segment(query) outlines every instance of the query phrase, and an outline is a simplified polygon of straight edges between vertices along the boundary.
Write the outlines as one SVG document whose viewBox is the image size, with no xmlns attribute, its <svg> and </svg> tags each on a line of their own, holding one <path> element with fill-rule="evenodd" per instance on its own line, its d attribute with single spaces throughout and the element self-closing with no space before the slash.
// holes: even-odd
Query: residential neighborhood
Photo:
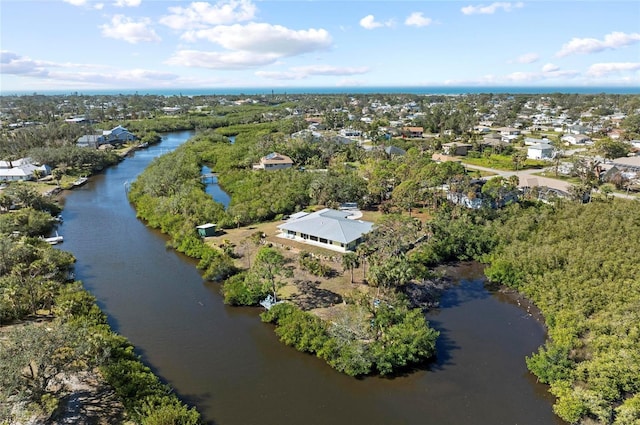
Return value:
<svg viewBox="0 0 640 425">
<path fill-rule="evenodd" d="M 546 95 L 472 94 L 463 96 L 394 94 L 272 95 L 249 96 L 15 96 L 4 98 L 0 110 L 0 227 L 3 255 L 11 261 L 0 272 L 0 320 L 11 325 L 24 318 L 55 323 L 58 312 L 73 307 L 80 296 L 93 303 L 71 271 L 75 260 L 58 249 L 71 247 L 83 264 L 92 257 L 89 276 L 85 264 L 77 270 L 93 284 L 106 274 L 107 288 L 117 294 L 148 292 L 162 297 L 162 311 L 172 311 L 179 299 L 180 316 L 193 313 L 185 328 L 208 321 L 227 330 L 250 324 L 258 315 L 234 312 L 226 306 L 252 306 L 267 324 L 230 332 L 225 344 L 237 337 L 273 329 L 282 342 L 317 358 L 341 374 L 360 376 L 408 374 L 439 361 L 440 353 L 450 353 L 441 323 L 426 319 L 442 312 L 463 311 L 467 302 L 488 301 L 491 313 L 457 321 L 475 334 L 511 332 L 514 323 L 551 318 L 534 344 L 549 348 L 559 360 L 560 378 L 571 375 L 574 364 L 593 372 L 617 357 L 617 345 L 610 343 L 610 322 L 622 333 L 614 339 L 635 353 L 633 305 L 637 302 L 636 265 L 627 254 L 635 249 L 640 165 L 640 100 L 639 96 L 550 94 Z M 621 379 L 633 379 L 636 364 L 625 365 L 606 391 L 614 395 L 609 405 L 581 397 L 585 386 L 603 385 L 600 380 L 566 381 L 557 404 L 580 402 L 578 413 L 560 414 L 563 419 L 600 415 L 601 406 L 625 413 L 627 392 L 615 393 Z M 526 368 L 542 380 L 549 376 L 545 347 L 527 357 Z M 499 313 L 488 284 L 514 306 L 509 312 Z M 135 311 L 149 300 L 154 310 L 159 297 L 136 297 Z M 81 308 L 98 327 L 104 324 L 91 307 Z M 223 314 L 210 321 L 201 319 L 223 309 Z M 119 375 L 107 384 L 123 385 Z M 155 328 L 163 336 L 167 325 Z M 134 352 L 124 346 L 121 356 Z"/>
<path fill-rule="evenodd" d="M 135 108 L 130 101 L 126 105 L 119 98 L 85 96 L 39 97 L 32 100 L 44 103 L 38 113 L 25 121 L 22 105 L 27 99 L 23 97 L 7 97 L 0 108 L 0 124 L 5 137 L 27 129 L 45 125 L 43 121 L 59 119 L 85 133 L 77 137 L 75 145 L 82 148 L 101 149 L 118 147 L 138 141 L 142 135 L 128 130 L 123 124 L 132 120 L 155 117 L 179 118 L 191 114 L 207 115 L 219 108 L 248 105 L 263 106 L 275 105 L 281 102 L 294 102 L 298 106 L 265 112 L 261 119 L 267 121 L 283 120 L 290 123 L 289 139 L 318 143 L 353 144 L 367 152 L 383 151 L 390 157 L 402 156 L 410 149 L 417 149 L 438 161 L 453 160 L 473 166 L 497 170 L 489 165 L 491 157 L 522 157 L 522 168 L 539 169 L 539 182 L 550 176 L 549 170 L 553 167 L 555 178 L 568 179 L 577 176 L 573 163 L 583 160 L 598 161 L 608 179 L 613 173 L 606 174 L 613 166 L 620 175 L 614 182 L 620 191 L 633 192 L 640 189 L 637 171 L 626 159 L 640 153 L 640 137 L 637 124 L 640 107 L 631 99 L 622 110 L 617 108 L 614 97 L 585 95 L 583 99 L 559 95 L 514 96 L 510 95 L 422 96 L 397 95 L 319 96 L 301 95 L 221 96 L 206 96 L 171 98 L 152 96 L 139 97 Z M 297 162 L 284 152 L 263 152 L 253 165 L 253 169 L 278 170 L 293 167 L 314 168 Z M 2 167 L 2 179 L 33 179 L 50 173 L 50 166 L 42 164 L 38 170 L 32 166 Z M 616 145 L 622 156 L 612 157 L 610 152 L 600 148 L 603 143 Z M 110 130 L 96 129 L 95 123 L 107 120 L 118 120 Z"/>
</svg>

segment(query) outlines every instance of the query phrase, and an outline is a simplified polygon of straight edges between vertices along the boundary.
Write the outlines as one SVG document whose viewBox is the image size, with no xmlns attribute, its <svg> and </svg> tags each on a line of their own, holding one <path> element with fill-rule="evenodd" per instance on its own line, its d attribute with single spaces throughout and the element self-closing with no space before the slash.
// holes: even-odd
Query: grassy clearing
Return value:
<svg viewBox="0 0 640 425">
<path fill-rule="evenodd" d="M 464 162 L 469 164 L 506 171 L 516 171 L 515 165 L 511 156 L 503 155 L 497 155 L 493 154 L 487 158 L 484 157 L 480 158 L 473 158 L 465 157 Z M 549 165 L 547 162 L 537 160 L 527 159 L 524 163 L 520 165 L 519 169 L 527 169 L 542 168 Z"/>
</svg>

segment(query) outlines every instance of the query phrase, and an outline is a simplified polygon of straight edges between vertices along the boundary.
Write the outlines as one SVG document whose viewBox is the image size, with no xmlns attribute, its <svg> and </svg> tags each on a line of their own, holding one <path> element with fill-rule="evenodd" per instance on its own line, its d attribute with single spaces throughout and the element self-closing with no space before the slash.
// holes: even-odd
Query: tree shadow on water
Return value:
<svg viewBox="0 0 640 425">
<path fill-rule="evenodd" d="M 165 379 L 158 369 L 151 364 L 143 349 L 137 348 L 134 351 L 139 355 L 141 360 L 161 382 L 169 388 L 171 393 L 175 394 L 177 398 L 190 408 L 193 407 L 204 417 L 204 412 L 209 411 L 213 397 L 212 393 L 188 394 L 179 392 L 172 386 L 170 382 Z M 201 417 L 201 423 L 205 425 L 217 425 L 217 422 L 212 418 L 207 418 Z"/>
<path fill-rule="evenodd" d="M 465 303 L 472 301 L 486 299 L 492 295 L 486 287 L 483 279 L 474 279 L 472 280 L 462 280 L 445 290 L 440 298 L 439 308 L 444 309 L 458 307 Z"/>
</svg>

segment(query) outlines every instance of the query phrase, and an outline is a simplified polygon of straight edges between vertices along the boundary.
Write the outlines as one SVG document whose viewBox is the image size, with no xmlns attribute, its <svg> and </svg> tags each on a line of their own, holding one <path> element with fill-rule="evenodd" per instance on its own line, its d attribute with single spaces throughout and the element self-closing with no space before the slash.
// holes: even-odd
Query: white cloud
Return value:
<svg viewBox="0 0 640 425">
<path fill-rule="evenodd" d="M 247 21 L 253 19 L 257 10 L 255 5 L 249 0 L 225 0 L 220 1 L 213 5 L 206 2 L 193 2 L 187 7 L 168 7 L 171 14 L 160 19 L 160 23 L 176 30 L 184 30 L 204 28 L 211 25 L 224 25 Z"/>
<path fill-rule="evenodd" d="M 136 7 L 140 5 L 141 4 L 141 0 L 117 0 L 114 4 L 114 6 L 119 7 Z"/>
<path fill-rule="evenodd" d="M 120 83 L 134 87 L 143 85 L 154 88 L 160 82 L 170 82 L 179 80 L 179 76 L 169 72 L 140 69 L 122 70 L 107 69 L 103 66 L 90 64 L 60 63 L 32 59 L 9 51 L 0 51 L 0 70 L 2 74 L 30 77 L 42 81 L 48 81 L 50 85 L 69 84 L 74 85 L 111 86 L 115 83 Z"/>
<path fill-rule="evenodd" d="M 145 42 L 160 41 L 160 38 L 153 29 L 149 28 L 151 21 L 147 18 L 143 18 L 137 22 L 122 15 L 115 15 L 109 24 L 105 24 L 100 26 L 103 36 L 126 41 L 133 44 L 140 42 Z"/>
<path fill-rule="evenodd" d="M 539 60 L 539 55 L 535 53 L 527 53 L 520 56 L 514 60 L 509 62 L 514 63 L 512 62 L 523 64 L 527 64 L 535 62 Z"/>
<path fill-rule="evenodd" d="M 184 34 L 183 39 L 190 41 L 194 41 L 198 39 L 204 39 L 228 49 L 259 54 L 271 54 L 280 57 L 292 56 L 329 48 L 332 42 L 331 37 L 327 31 L 323 29 L 293 30 L 279 25 L 273 25 L 265 23 L 250 23 L 246 25 L 219 26 L 209 29 L 193 31 Z"/>
<path fill-rule="evenodd" d="M 640 63 L 636 62 L 637 63 L 626 62 L 628 63 L 599 63 L 591 65 L 587 71 L 586 75 L 593 77 L 602 77 L 607 75 L 640 70 Z"/>
<path fill-rule="evenodd" d="M 280 56 L 272 53 L 260 54 L 252 52 L 243 51 L 225 52 L 210 52 L 194 50 L 182 50 L 177 52 L 165 62 L 170 65 L 174 65 L 212 69 L 231 70 L 236 70 L 254 67 L 271 64 L 278 60 Z"/>
<path fill-rule="evenodd" d="M 390 27 L 394 26 L 394 20 L 389 20 L 385 22 L 380 22 L 376 21 L 374 15 L 371 14 L 366 16 L 359 21 L 360 26 L 366 29 L 370 30 L 381 27 Z"/>
<path fill-rule="evenodd" d="M 506 79 L 513 82 L 526 82 L 535 81 L 541 79 L 542 75 L 537 73 L 531 72 L 514 72 L 506 76 Z"/>
<path fill-rule="evenodd" d="M 307 78 L 313 76 L 347 76 L 363 74 L 369 72 L 369 68 L 365 67 L 338 67 L 327 65 L 312 65 L 310 66 L 293 67 L 288 71 L 257 71 L 255 75 L 266 79 L 285 80 L 298 80 Z"/>
<path fill-rule="evenodd" d="M 515 9 L 524 7 L 524 3 L 520 2 L 515 3 L 505 2 L 495 2 L 487 6 L 481 5 L 475 6 L 471 5 L 461 8 L 461 12 L 466 15 L 483 14 L 493 14 L 502 8 L 505 12 L 509 12 Z"/>
<path fill-rule="evenodd" d="M 295 71 L 304 73 L 308 75 L 328 75 L 332 76 L 345 75 L 355 75 L 367 73 L 370 69 L 367 67 L 338 67 L 327 65 L 310 65 L 312 66 L 297 67 L 291 68 Z"/>
<path fill-rule="evenodd" d="M 63 2 L 79 7 L 89 6 L 91 4 L 90 1 L 86 0 L 63 0 Z M 101 3 L 96 3 L 91 6 L 91 8 L 98 10 L 102 10 L 105 4 Z"/>
<path fill-rule="evenodd" d="M 62 0 L 65 2 L 70 4 L 74 6 L 84 6 L 87 2 L 87 0 Z"/>
<path fill-rule="evenodd" d="M 405 19 L 405 25 L 410 26 L 423 27 L 428 26 L 433 23 L 432 19 L 424 17 L 422 12 L 413 12 L 410 16 Z"/>
<path fill-rule="evenodd" d="M 519 83 L 530 82 L 554 79 L 572 79 L 580 75 L 579 71 L 568 70 L 564 71 L 554 64 L 547 64 L 542 67 L 541 72 L 516 72 L 506 75 L 505 79 L 511 82 L 515 82 Z"/>
<path fill-rule="evenodd" d="M 640 33 L 632 33 L 628 34 L 621 32 L 612 32 L 612 33 L 605 35 L 603 40 L 599 40 L 594 38 L 573 38 L 567 43 L 563 45 L 559 52 L 555 53 L 557 57 L 563 57 L 574 54 L 583 54 L 594 53 L 609 49 L 617 49 L 636 43 L 640 41 Z"/>
</svg>

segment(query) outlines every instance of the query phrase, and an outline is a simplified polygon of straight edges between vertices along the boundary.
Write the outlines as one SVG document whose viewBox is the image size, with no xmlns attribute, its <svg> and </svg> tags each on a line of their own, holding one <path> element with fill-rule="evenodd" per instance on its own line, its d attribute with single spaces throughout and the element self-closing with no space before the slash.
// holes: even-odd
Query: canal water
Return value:
<svg viewBox="0 0 640 425">
<path fill-rule="evenodd" d="M 89 183 L 67 194 L 60 231 L 66 240 L 59 248 L 70 251 L 77 257 L 76 276 L 97 299 L 114 329 L 133 343 L 145 362 L 187 402 L 196 406 L 208 423 L 221 425 L 354 424 L 488 424 L 561 424 L 551 411 L 552 401 L 545 390 L 526 369 L 524 358 L 544 342 L 544 327 L 507 299 L 485 290 L 480 266 L 466 263 L 452 270 L 457 284 L 445 293 L 440 308 L 430 313 L 428 319 L 441 333 L 435 360 L 419 369 L 400 377 L 354 379 L 338 373 L 313 356 L 297 352 L 279 342 L 271 325 L 259 321 L 259 309 L 224 306 L 218 285 L 204 282 L 193 261 L 165 247 L 166 238 L 137 219 L 126 197 L 125 187 L 156 157 L 175 148 L 191 136 L 190 131 L 166 134 L 161 143 L 134 153 L 123 162 L 90 179 Z"/>
</svg>

